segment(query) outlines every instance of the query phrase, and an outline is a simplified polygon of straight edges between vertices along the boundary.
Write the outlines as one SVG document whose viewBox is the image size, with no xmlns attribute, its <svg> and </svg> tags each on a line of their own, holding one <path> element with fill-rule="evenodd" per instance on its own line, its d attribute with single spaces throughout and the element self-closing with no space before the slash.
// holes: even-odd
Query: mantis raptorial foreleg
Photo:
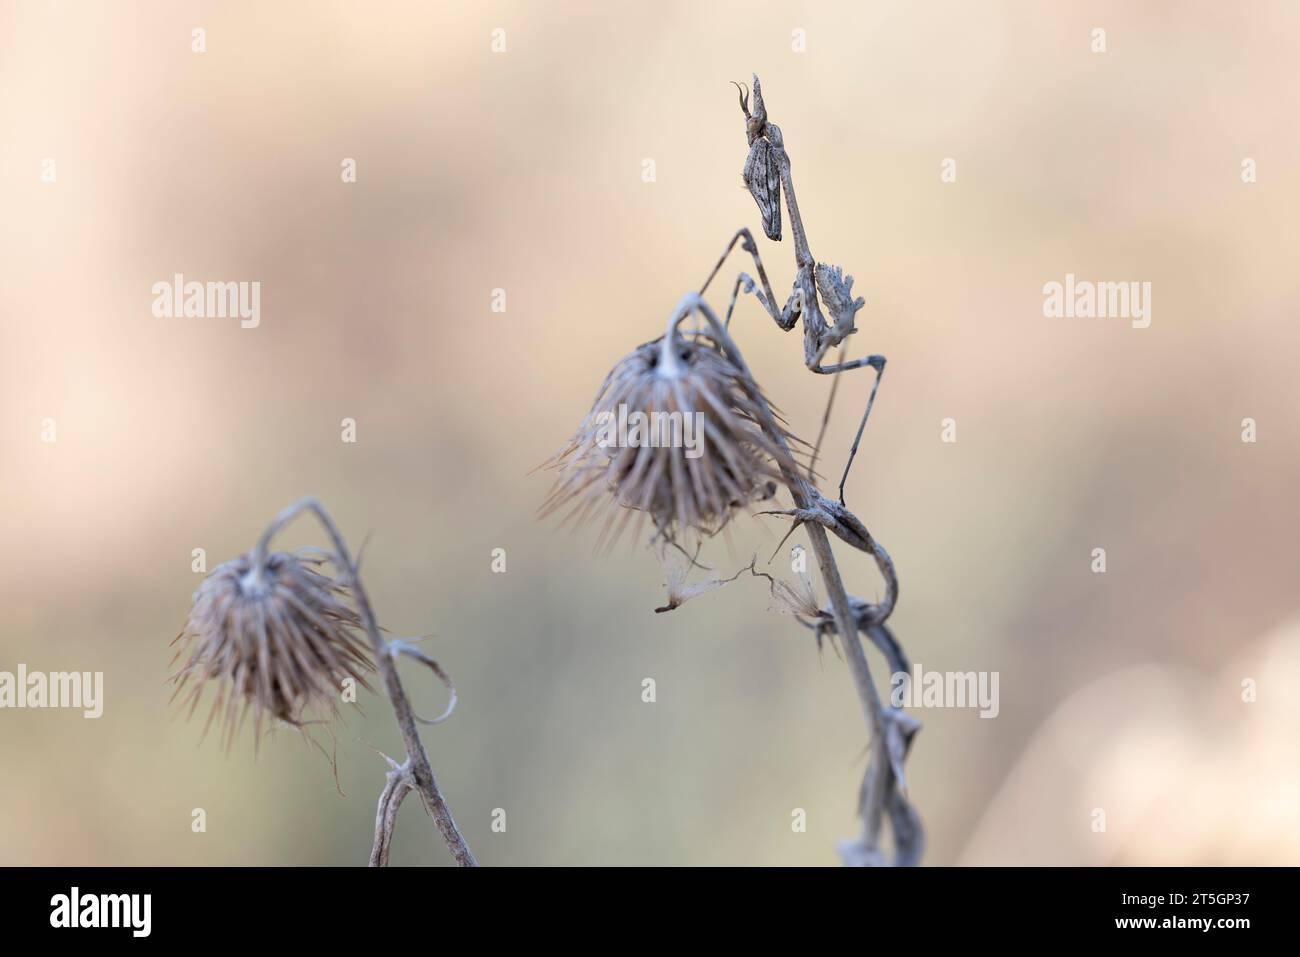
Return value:
<svg viewBox="0 0 1300 957">
<path fill-rule="evenodd" d="M 752 292 L 780 328 L 788 332 L 797 323 L 800 313 L 796 296 L 792 294 L 783 311 L 778 311 L 775 306 L 776 300 L 758 252 L 757 246 L 749 229 L 742 227 L 730 240 L 720 258 L 700 289 L 702 296 L 719 272 L 739 240 L 744 240 L 740 248 L 752 255 L 762 289 L 755 288 L 753 279 L 743 272 L 737 278 L 727 316 L 728 323 L 742 284 L 747 292 Z"/>
</svg>

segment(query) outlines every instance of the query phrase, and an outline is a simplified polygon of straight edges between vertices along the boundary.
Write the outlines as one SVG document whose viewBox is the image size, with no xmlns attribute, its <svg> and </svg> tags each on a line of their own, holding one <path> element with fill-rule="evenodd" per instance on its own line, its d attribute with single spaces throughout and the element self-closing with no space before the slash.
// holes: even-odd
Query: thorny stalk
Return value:
<svg viewBox="0 0 1300 957">
<path fill-rule="evenodd" d="M 827 500 L 803 474 L 782 464 L 782 476 L 796 506 L 788 514 L 804 525 L 830 599 L 831 613 L 822 626 L 840 636 L 850 636 L 841 641 L 872 740 L 872 752 L 861 789 L 859 810 L 863 831 L 858 841 L 842 843 L 840 851 L 845 863 L 863 865 L 885 864 L 879 841 L 886 812 L 894 830 L 897 864 L 916 864 L 921 856 L 922 832 L 919 818 L 907 801 L 902 766 L 912 737 L 921 724 L 900 710 L 885 705 L 873 681 L 865 652 L 856 634 L 865 630 L 877 645 L 898 648 L 884 623 L 897 599 L 898 584 L 892 561 L 857 518 L 841 504 Z M 887 597 L 877 605 L 851 597 L 846 590 L 827 534 L 828 528 L 844 541 L 872 555 L 886 580 Z M 711 331 L 749 382 L 755 382 L 740 350 L 707 302 L 694 292 L 684 297 L 674 312 L 674 326 L 697 309 L 707 320 Z M 769 405 L 755 386 L 753 391 L 764 417 L 763 427 L 788 450 Z M 908 667 L 899 649 L 891 663 L 893 670 L 907 673 Z"/>
<path fill-rule="evenodd" d="M 795 507 L 785 513 L 805 528 L 831 603 L 816 626 L 819 638 L 832 632 L 839 637 L 871 737 L 871 752 L 859 795 L 860 837 L 840 844 L 840 853 L 845 864 L 878 865 L 889 863 L 881 848 L 882 825 L 888 817 L 895 845 L 894 865 L 919 864 L 924 842 L 920 818 L 908 800 L 903 766 L 920 721 L 881 700 L 858 633 L 865 634 L 886 658 L 891 672 L 907 674 L 911 667 L 886 623 L 897 601 L 898 581 L 891 558 L 844 503 L 842 479 L 839 502 L 826 499 L 813 483 L 811 467 L 807 476 L 782 464 L 783 477 Z M 784 190 L 794 240 L 797 275 L 789 303 L 779 312 L 752 236 L 744 228 L 736 235 L 699 293 L 686 296 L 678 306 L 670 330 L 696 309 L 705 316 L 715 336 L 750 382 L 755 382 L 727 329 L 739 290 L 754 293 L 783 331 L 791 329 L 801 317 L 805 325 L 805 364 L 813 373 L 836 373 L 869 364 L 878 372 L 866 407 L 869 415 L 884 364 L 881 355 L 846 364 L 842 359 L 830 368 L 820 364 L 829 350 L 855 332 L 854 317 L 864 302 L 851 296 L 852 277 L 844 277 L 839 268 L 815 263 L 794 192 L 790 162 L 780 129 L 768 120 L 757 75 L 753 79 L 754 111 L 751 115 L 746 94 L 741 93 L 751 151 L 744 177 L 763 215 L 764 230 L 770 238 L 780 240 L 780 185 Z M 827 532 L 873 557 L 886 583 L 886 597 L 878 604 L 866 602 L 847 593 Z M 738 240 L 744 237 L 742 248 L 753 256 L 762 290 L 744 273 L 738 278 L 724 325 L 701 296 Z M 754 396 L 764 415 L 763 428 L 785 445 L 770 407 L 755 385 Z M 819 291 L 834 324 L 826 324 L 818 299 Z M 850 453 L 850 464 L 866 421 L 865 414 Z"/>
<path fill-rule="evenodd" d="M 387 866 L 396 813 L 406 795 L 413 790 L 417 791 L 458 865 L 477 866 L 477 862 L 460 832 L 436 781 L 415 722 L 434 724 L 446 719 L 457 699 L 451 682 L 438 664 L 404 641 L 389 641 L 383 637 L 359 574 L 358 568 L 342 535 L 329 514 L 318 500 L 309 496 L 286 508 L 272 521 L 259 540 L 253 554 L 253 574 L 263 567 L 270 541 L 280 530 L 302 512 L 310 512 L 324 528 L 332 543 L 335 558 L 353 597 L 371 643 L 375 659 L 397 718 L 408 757 L 401 765 L 385 756 L 391 768 L 378 803 L 374 844 L 369 861 L 371 866 Z M 451 690 L 451 701 L 444 714 L 435 719 L 420 719 L 412 709 L 399 677 L 396 661 L 400 655 L 406 655 L 429 667 Z"/>
</svg>

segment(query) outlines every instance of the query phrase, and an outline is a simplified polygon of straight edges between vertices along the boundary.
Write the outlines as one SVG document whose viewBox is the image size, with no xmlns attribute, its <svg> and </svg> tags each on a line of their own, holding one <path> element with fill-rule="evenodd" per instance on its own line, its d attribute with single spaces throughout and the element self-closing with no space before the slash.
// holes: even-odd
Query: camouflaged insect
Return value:
<svg viewBox="0 0 1300 957">
<path fill-rule="evenodd" d="M 781 188 L 780 169 L 770 143 L 765 134 L 767 117 L 760 90 L 756 83 L 754 90 L 754 113 L 750 112 L 748 91 L 736 83 L 740 92 L 740 103 L 746 117 L 746 130 L 750 148 L 742 174 L 743 181 L 757 204 L 761 214 L 764 231 L 768 239 L 781 241 Z"/>
<path fill-rule="evenodd" d="M 751 114 L 749 91 L 737 83 L 750 151 L 743 172 L 744 181 L 759 207 L 767 237 L 779 242 L 781 190 L 790 219 L 797 271 L 792 291 L 784 307 L 779 309 L 750 230 L 742 227 L 732 238 L 699 292 L 703 295 L 736 246 L 753 257 L 758 277 L 739 273 L 725 319 L 729 324 L 739 293 L 752 293 L 781 329 L 789 331 L 802 320 L 804 328 L 805 367 L 819 375 L 832 375 L 862 367 L 875 368 L 876 377 L 840 483 L 840 499 L 843 503 L 844 488 L 866 421 L 870 414 L 886 360 L 878 354 L 847 361 L 841 351 L 840 360 L 829 365 L 824 361 L 830 350 L 856 332 L 856 315 L 865 305 L 865 298 L 853 295 L 853 278 L 839 267 L 815 261 L 800 218 L 781 129 L 769 120 L 757 74 L 752 83 L 753 110 Z"/>
</svg>

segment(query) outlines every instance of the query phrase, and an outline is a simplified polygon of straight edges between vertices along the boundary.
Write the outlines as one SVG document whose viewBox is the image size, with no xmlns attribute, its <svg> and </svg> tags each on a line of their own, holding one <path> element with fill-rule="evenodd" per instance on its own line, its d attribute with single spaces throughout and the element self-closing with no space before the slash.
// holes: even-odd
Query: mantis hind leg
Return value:
<svg viewBox="0 0 1300 957">
<path fill-rule="evenodd" d="M 826 367 L 818 365 L 812 367 L 812 371 L 821 374 L 836 374 L 865 366 L 871 366 L 876 372 L 863 415 L 855 435 L 838 489 L 840 505 L 845 505 L 844 488 L 875 400 L 886 361 L 883 355 L 872 355 L 863 358 Z"/>
</svg>

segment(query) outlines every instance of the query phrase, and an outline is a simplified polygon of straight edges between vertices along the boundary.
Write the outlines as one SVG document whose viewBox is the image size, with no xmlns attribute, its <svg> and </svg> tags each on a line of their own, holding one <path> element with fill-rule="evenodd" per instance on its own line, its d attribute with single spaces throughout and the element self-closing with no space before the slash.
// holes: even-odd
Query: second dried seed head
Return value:
<svg viewBox="0 0 1300 957">
<path fill-rule="evenodd" d="M 198 586 L 187 622 L 177 638 L 181 646 L 174 661 L 189 652 L 184 664 L 173 676 L 174 698 L 188 687 L 186 702 L 192 714 L 207 684 L 216 686 L 207 725 L 219 717 L 223 737 L 229 745 L 251 707 L 259 739 L 267 715 L 299 728 L 311 718 L 328 719 L 336 713 L 343 679 L 350 677 L 368 689 L 364 674 L 372 667 L 364 645 L 360 619 L 344 584 L 319 570 L 325 559 L 314 553 L 272 552 L 259 561 L 252 552 L 217 566 Z"/>
</svg>

